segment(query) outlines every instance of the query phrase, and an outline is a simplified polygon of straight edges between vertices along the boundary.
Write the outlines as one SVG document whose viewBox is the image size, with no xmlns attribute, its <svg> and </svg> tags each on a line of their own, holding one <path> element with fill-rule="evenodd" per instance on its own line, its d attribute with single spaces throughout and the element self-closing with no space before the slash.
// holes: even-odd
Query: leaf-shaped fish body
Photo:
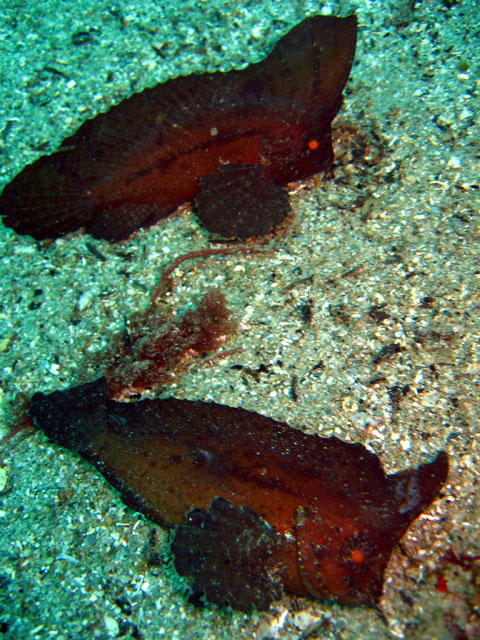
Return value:
<svg viewBox="0 0 480 640">
<path fill-rule="evenodd" d="M 263 608 L 278 595 L 279 583 L 288 591 L 355 604 L 374 604 L 381 595 L 384 570 L 392 549 L 412 521 L 434 500 L 445 480 L 448 467 L 447 456 L 440 452 L 433 462 L 386 477 L 378 458 L 363 446 L 307 434 L 259 414 L 222 405 L 173 399 L 121 403 L 109 400 L 105 378 L 96 382 L 48 395 L 36 394 L 31 401 L 31 416 L 52 441 L 82 454 L 119 490 L 125 502 L 160 524 L 180 525 L 173 547 L 178 571 L 192 575 L 196 584 L 219 603 L 227 601 L 234 607 L 245 609 L 252 604 Z"/>
<path fill-rule="evenodd" d="M 353 61 L 356 37 L 356 17 L 314 16 L 303 21 L 279 41 L 267 58 L 242 70 L 178 77 L 134 95 L 108 111 L 86 122 L 51 155 L 43 157 L 25 168 L 4 190 L 0 198 L 0 214 L 4 216 L 4 224 L 23 234 L 29 234 L 38 239 L 58 236 L 83 226 L 95 236 L 115 240 L 123 239 L 140 227 L 150 225 L 199 195 L 201 177 L 214 175 L 221 166 L 244 164 L 263 168 L 262 179 L 280 186 L 330 167 L 332 161 L 331 122 L 341 105 L 341 95 Z M 250 235 L 278 223 L 277 204 L 257 195 L 259 214 L 265 217 L 263 225 L 253 227 Z M 249 181 L 245 179 L 233 196 L 241 203 L 250 196 Z M 199 215 L 209 220 L 209 198 L 199 203 Z M 215 222 L 208 221 L 209 230 L 216 231 Z M 287 210 L 283 206 L 280 216 L 281 222 Z M 248 235 L 248 227 L 238 235 Z"/>
</svg>

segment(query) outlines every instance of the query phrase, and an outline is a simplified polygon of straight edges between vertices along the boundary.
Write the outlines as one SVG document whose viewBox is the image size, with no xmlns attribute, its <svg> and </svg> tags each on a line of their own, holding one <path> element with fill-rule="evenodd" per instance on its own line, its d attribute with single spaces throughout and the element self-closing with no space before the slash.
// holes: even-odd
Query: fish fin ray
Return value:
<svg viewBox="0 0 480 640">
<path fill-rule="evenodd" d="M 268 608 L 271 602 L 281 597 L 283 592 L 281 568 L 276 563 L 282 543 L 281 536 L 257 514 L 247 507 L 239 507 L 224 498 L 215 498 L 207 510 L 195 509 L 188 514 L 185 524 L 178 527 L 171 548 L 175 558 L 175 568 L 179 574 L 193 578 L 193 588 L 195 592 L 204 592 L 208 601 L 219 605 L 229 604 L 236 609 L 247 611 L 254 606 L 260 610 Z"/>
<path fill-rule="evenodd" d="M 257 165 L 232 165 L 220 166 L 216 173 L 205 176 L 200 180 L 200 192 L 196 199 L 196 214 L 209 232 L 225 237 L 235 237 L 244 239 L 254 236 L 264 236 L 281 223 L 290 211 L 288 195 L 285 189 L 275 184 L 266 174 L 262 167 Z"/>
</svg>

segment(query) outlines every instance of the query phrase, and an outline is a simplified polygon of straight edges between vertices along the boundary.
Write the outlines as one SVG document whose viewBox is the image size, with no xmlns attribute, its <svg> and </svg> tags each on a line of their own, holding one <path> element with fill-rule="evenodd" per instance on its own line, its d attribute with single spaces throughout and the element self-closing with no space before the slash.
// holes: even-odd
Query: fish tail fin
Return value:
<svg viewBox="0 0 480 640">
<path fill-rule="evenodd" d="M 92 432 L 98 432 L 98 428 L 103 428 L 105 422 L 104 415 L 107 410 L 108 394 L 108 387 L 106 378 L 101 378 L 95 381 L 77 386 L 61 391 L 56 391 L 50 394 L 35 393 L 32 398 L 29 413 L 35 425 L 44 431 L 48 438 L 53 442 L 71 450 L 81 453 L 86 451 L 92 436 Z"/>
<path fill-rule="evenodd" d="M 5 225 L 14 229 L 17 233 L 31 235 L 39 240 L 63 235 L 88 223 L 94 212 L 93 206 L 89 199 L 84 180 L 80 179 L 77 173 L 69 170 L 68 156 L 72 151 L 60 151 L 41 158 L 28 166 L 12 181 L 6 185 L 0 197 L 0 214 Z"/>
</svg>

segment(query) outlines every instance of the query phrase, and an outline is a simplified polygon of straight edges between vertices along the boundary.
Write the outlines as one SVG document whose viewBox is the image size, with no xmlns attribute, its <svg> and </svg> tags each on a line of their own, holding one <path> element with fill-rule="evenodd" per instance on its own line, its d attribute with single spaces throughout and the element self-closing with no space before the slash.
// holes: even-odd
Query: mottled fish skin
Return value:
<svg viewBox="0 0 480 640">
<path fill-rule="evenodd" d="M 162 525 L 179 525 L 173 548 L 178 571 L 191 575 L 197 588 L 205 591 L 212 601 L 246 610 L 251 604 L 263 609 L 280 594 L 279 589 L 350 604 L 375 605 L 382 593 L 384 571 L 392 549 L 414 519 L 434 501 L 447 477 L 448 459 L 443 451 L 429 464 L 386 476 L 377 457 L 361 445 L 310 435 L 259 414 L 218 404 L 169 399 L 121 403 L 109 400 L 107 380 L 102 380 L 47 395 L 36 393 L 32 399 L 30 413 L 35 423 L 52 441 L 77 452 L 95 465 L 119 492 L 126 503 Z M 255 562 L 247 566 L 250 553 Z"/>
<path fill-rule="evenodd" d="M 94 236 L 116 241 L 124 239 L 140 227 L 153 224 L 199 194 L 202 177 L 216 174 L 220 166 L 243 164 L 262 168 L 265 182 L 283 186 L 290 182 L 330 168 L 332 163 L 331 122 L 341 106 L 342 92 L 352 65 L 356 41 L 356 17 L 314 16 L 306 19 L 279 40 L 267 58 L 242 70 L 178 77 L 134 95 L 108 111 L 86 122 L 53 153 L 29 165 L 5 187 L 0 197 L 0 214 L 5 225 L 38 239 L 53 238 L 83 227 Z M 239 231 L 242 237 L 267 232 L 284 218 L 288 207 L 280 211 L 246 177 L 232 194 L 235 212 L 244 200 L 251 199 L 246 222 Z M 216 229 L 216 212 L 209 209 L 216 193 L 198 202 L 199 216 L 211 231 L 221 234 L 230 227 L 223 220 Z M 263 216 L 262 224 L 255 224 L 255 216 Z"/>
</svg>

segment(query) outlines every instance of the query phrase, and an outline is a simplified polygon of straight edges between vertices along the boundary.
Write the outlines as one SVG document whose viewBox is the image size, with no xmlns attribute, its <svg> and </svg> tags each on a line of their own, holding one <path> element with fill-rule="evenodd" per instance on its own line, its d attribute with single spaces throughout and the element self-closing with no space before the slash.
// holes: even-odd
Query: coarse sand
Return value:
<svg viewBox="0 0 480 640">
<path fill-rule="evenodd" d="M 357 12 L 359 20 L 358 48 L 343 107 L 335 122 L 336 178 L 309 180 L 291 190 L 295 215 L 287 230 L 262 245 L 265 253 L 212 257 L 181 264 L 173 273 L 173 287 L 163 301 L 175 315 L 191 307 L 211 285 L 222 289 L 242 328 L 226 346 L 231 355 L 195 365 L 162 390 L 163 395 L 214 401 L 257 411 L 311 432 L 361 442 L 376 452 L 389 472 L 422 463 L 444 448 L 450 456 L 451 474 L 439 500 L 414 524 L 392 556 L 379 609 L 349 608 L 288 595 L 265 613 L 248 615 L 212 606 L 198 608 L 188 602 L 188 586 L 175 573 L 168 556 L 168 533 L 125 506 L 98 473 L 76 456 L 50 444 L 42 434 L 23 431 L 3 444 L 0 451 L 0 637 L 11 640 L 139 638 L 219 639 L 280 638 L 448 640 L 480 638 L 479 439 L 479 211 L 480 13 L 477 0 L 375 1 L 185 1 L 180 4 L 142 0 L 127 2 L 2 0 L 0 11 L 0 187 L 43 153 L 50 152 L 85 120 L 134 92 L 176 75 L 241 67 L 264 56 L 277 39 L 308 14 Z M 181 254 L 210 247 L 208 236 L 188 208 L 118 245 L 76 233 L 47 244 L 0 229 L 0 438 L 21 421 L 27 397 L 96 378 L 102 353 L 133 311 L 145 309 L 162 272 Z"/>
</svg>

